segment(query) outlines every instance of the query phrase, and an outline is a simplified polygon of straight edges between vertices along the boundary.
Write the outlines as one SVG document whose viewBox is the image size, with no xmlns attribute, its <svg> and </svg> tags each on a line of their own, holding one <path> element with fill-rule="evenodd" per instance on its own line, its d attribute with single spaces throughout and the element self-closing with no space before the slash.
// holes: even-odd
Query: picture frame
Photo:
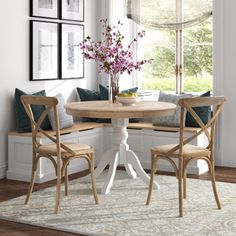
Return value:
<svg viewBox="0 0 236 236">
<path fill-rule="evenodd" d="M 84 78 L 84 57 L 82 53 L 82 49 L 80 49 L 80 45 L 79 45 L 84 39 L 84 25 L 78 24 L 61 23 L 60 26 L 61 35 L 60 42 L 61 47 L 59 48 L 61 49 L 60 54 L 60 66 L 61 70 L 60 77 L 62 79 L 79 79 Z"/>
<path fill-rule="evenodd" d="M 45 21 L 41 21 L 31 20 L 30 23 L 30 81 L 51 80 L 55 80 L 59 78 L 59 49 L 58 44 L 59 46 L 59 41 L 58 37 L 59 27 L 58 23 Z"/>
<path fill-rule="evenodd" d="M 32 17 L 49 18 L 58 19 L 59 13 L 59 0 L 30 0 L 30 16 Z"/>
<path fill-rule="evenodd" d="M 76 21 L 83 22 L 84 20 L 84 0 L 61 0 L 61 19 L 64 20 Z"/>
</svg>

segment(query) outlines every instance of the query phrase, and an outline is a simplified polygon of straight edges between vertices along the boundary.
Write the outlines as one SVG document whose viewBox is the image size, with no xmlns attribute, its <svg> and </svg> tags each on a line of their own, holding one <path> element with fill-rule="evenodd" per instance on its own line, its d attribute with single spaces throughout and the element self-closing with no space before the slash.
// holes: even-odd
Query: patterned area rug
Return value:
<svg viewBox="0 0 236 236">
<path fill-rule="evenodd" d="M 58 215 L 53 214 L 55 188 L 49 188 L 33 193 L 29 206 L 23 205 L 24 197 L 20 197 L 4 202 L 0 204 L 0 218 L 35 225 L 56 229 L 69 232 L 79 233 L 87 235 L 106 236 L 130 236 L 139 235 L 146 236 L 159 235 L 167 236 L 172 235 L 185 236 L 194 235 L 198 236 L 203 235 L 214 236 L 218 235 L 223 236 L 232 236 L 236 235 L 236 184 L 222 183 L 218 181 L 217 185 L 222 205 L 222 210 L 217 210 L 210 182 L 202 180 L 188 179 L 187 186 L 187 198 L 184 202 L 184 218 L 178 218 L 178 202 L 177 181 L 176 177 L 162 176 L 157 177 L 161 190 L 154 190 L 151 205 L 147 206 L 145 204 L 148 190 L 144 183 L 139 179 L 131 179 L 122 171 L 118 171 L 110 194 L 106 195 L 99 194 L 100 204 L 95 206 L 93 197 L 91 193 L 90 184 L 74 180 L 70 182 L 70 196 L 62 198 L 62 204 L 61 209 Z M 97 188 L 101 190 L 104 174 L 97 181 Z"/>
</svg>

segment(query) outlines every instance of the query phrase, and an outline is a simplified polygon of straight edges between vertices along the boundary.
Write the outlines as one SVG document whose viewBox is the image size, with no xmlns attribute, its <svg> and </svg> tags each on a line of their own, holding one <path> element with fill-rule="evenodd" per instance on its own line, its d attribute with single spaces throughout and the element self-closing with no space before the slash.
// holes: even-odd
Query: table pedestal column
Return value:
<svg viewBox="0 0 236 236">
<path fill-rule="evenodd" d="M 131 178 L 136 178 L 137 174 L 143 181 L 143 182 L 149 185 L 150 177 L 146 173 L 142 167 L 140 162 L 137 156 L 133 151 L 129 149 L 129 145 L 127 143 L 128 136 L 127 127 L 129 122 L 127 118 L 122 119 L 112 119 L 112 125 L 113 129 L 112 136 L 112 148 L 105 152 L 100 161 L 95 171 L 95 176 L 98 177 L 109 163 L 109 169 L 102 191 L 103 194 L 108 194 L 112 186 L 115 176 L 116 170 L 118 165 L 122 165 L 125 167 L 126 171 Z M 154 188 L 159 188 L 159 185 L 154 181 Z"/>
</svg>

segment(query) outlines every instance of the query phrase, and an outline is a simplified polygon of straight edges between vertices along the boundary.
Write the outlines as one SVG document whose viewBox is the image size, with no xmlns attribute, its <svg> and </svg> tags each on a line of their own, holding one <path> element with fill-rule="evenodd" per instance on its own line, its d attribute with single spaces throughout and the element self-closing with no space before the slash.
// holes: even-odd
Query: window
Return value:
<svg viewBox="0 0 236 236">
<path fill-rule="evenodd" d="M 162 29 L 151 27 L 140 20 L 138 27 L 138 30 L 145 30 L 146 36 L 139 43 L 137 51 L 138 51 L 139 59 L 144 58 L 153 58 L 153 63 L 143 68 L 138 75 L 139 87 L 144 90 L 153 90 L 174 91 L 178 93 L 185 92 L 204 92 L 212 89 L 212 76 L 213 72 L 212 63 L 212 43 L 213 31 L 212 16 L 206 17 L 203 15 L 194 25 L 186 27 L 182 26 L 177 29 L 169 28 Z M 174 6 L 175 12 L 175 17 L 184 15 L 184 11 L 189 11 L 196 7 L 196 2 L 203 2 L 197 1 L 171 0 L 177 4 Z M 145 12 L 153 12 L 152 10 L 154 2 L 144 5 L 145 9 L 142 9 L 142 3 L 148 2 L 148 0 L 142 0 L 139 5 L 140 19 Z M 158 0 L 158 4 L 165 4 L 167 1 Z M 163 11 L 170 6 L 171 5 L 166 4 Z"/>
<path fill-rule="evenodd" d="M 139 57 L 144 58 L 152 58 L 154 63 L 144 66 L 143 68 L 138 74 L 139 87 L 143 90 L 154 90 L 171 91 L 175 91 L 176 84 L 175 73 L 175 53 L 176 49 L 175 44 L 175 31 L 160 31 L 147 29 L 143 27 L 146 33 L 145 37 L 142 39 L 138 45 L 138 51 Z"/>
<path fill-rule="evenodd" d="M 185 92 L 202 92 L 212 90 L 213 80 L 212 50 L 213 45 L 212 44 L 213 31 L 212 28 L 212 17 L 205 22 L 198 26 L 194 26 L 189 28 L 184 31 L 184 51 L 183 49 L 184 55 L 184 88 L 183 86 Z"/>
</svg>

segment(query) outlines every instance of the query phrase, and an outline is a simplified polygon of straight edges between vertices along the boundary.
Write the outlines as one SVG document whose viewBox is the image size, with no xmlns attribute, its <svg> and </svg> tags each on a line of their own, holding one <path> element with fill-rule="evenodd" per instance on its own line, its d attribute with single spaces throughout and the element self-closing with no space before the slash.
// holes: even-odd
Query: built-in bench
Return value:
<svg viewBox="0 0 236 236">
<path fill-rule="evenodd" d="M 128 127 L 129 138 L 128 139 L 128 143 L 130 147 L 139 157 L 144 168 L 150 169 L 150 149 L 152 146 L 172 143 L 178 143 L 179 133 L 179 128 L 171 127 L 154 126 L 150 123 L 130 123 Z M 10 179 L 25 181 L 29 181 L 31 174 L 32 152 L 32 140 L 31 133 L 25 133 L 9 132 L 8 137 L 8 165 L 7 178 Z M 90 122 L 86 123 L 78 122 L 80 123 L 75 123 L 73 127 L 67 128 L 61 130 L 61 140 L 64 141 L 77 142 L 89 144 L 93 146 L 95 151 L 95 163 L 97 163 L 101 157 L 102 153 L 110 147 L 112 131 L 111 124 L 97 123 Z M 55 175 L 53 167 L 50 161 L 45 158 L 41 158 L 39 164 L 36 179 L 36 183 L 41 183 L 55 178 Z M 69 174 L 87 169 L 87 163 L 82 158 L 71 162 L 69 169 Z M 206 172 L 208 169 L 204 161 L 197 161 L 191 165 L 188 171 L 195 174 L 200 174 Z M 158 165 L 158 169 L 165 171 L 173 171 L 168 162 L 159 161 Z M 194 141 L 193 144 L 201 146 L 206 146 L 206 138 L 204 134 Z M 184 136 L 187 137 L 198 131 L 198 128 L 190 128 L 190 127 L 185 130 Z M 51 141 L 44 136 L 38 134 L 38 141 L 42 144 L 50 143 Z M 55 131 L 46 131 L 51 134 L 55 136 Z"/>
<path fill-rule="evenodd" d="M 92 129 L 102 127 L 104 127 L 104 125 L 103 123 L 87 122 L 76 122 L 72 127 L 66 128 L 60 130 L 60 134 L 63 135 L 75 132 L 83 131 Z M 9 131 L 8 136 L 17 136 L 28 137 L 32 137 L 32 133 L 30 132 L 26 132 L 22 133 L 18 132 L 10 132 Z M 56 135 L 56 132 L 52 130 L 45 131 L 50 135 Z M 44 135 L 40 133 L 37 133 L 37 136 L 40 138 L 44 137 Z"/>
</svg>

